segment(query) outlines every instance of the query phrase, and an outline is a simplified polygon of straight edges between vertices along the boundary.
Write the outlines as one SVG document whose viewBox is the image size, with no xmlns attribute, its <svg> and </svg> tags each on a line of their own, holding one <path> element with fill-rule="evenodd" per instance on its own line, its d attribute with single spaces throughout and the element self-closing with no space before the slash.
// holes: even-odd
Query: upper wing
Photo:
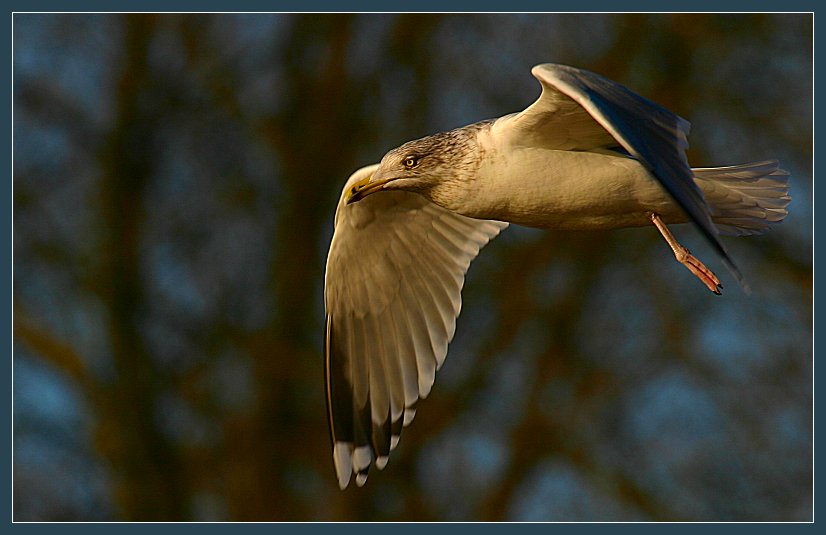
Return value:
<svg viewBox="0 0 826 535">
<path fill-rule="evenodd" d="M 344 206 L 343 193 L 336 212 L 335 229 L 328 256 L 325 281 L 326 327 L 325 344 L 325 385 L 334 461 L 340 486 L 344 489 L 355 472 L 357 484 L 363 485 L 371 462 L 381 469 L 386 464 L 389 453 L 395 447 L 402 428 L 414 418 L 416 401 L 427 396 L 434 381 L 435 372 L 443 363 L 461 305 L 461 289 L 468 266 L 484 245 L 506 227 L 507 223 L 472 219 L 450 212 L 413 193 L 388 191 L 369 196 L 357 203 Z M 376 169 L 375 165 L 360 169 L 350 177 L 344 189 Z"/>
<path fill-rule="evenodd" d="M 543 64 L 533 67 L 532 74 L 542 83 L 542 92 L 538 100 L 522 112 L 502 118 L 494 126 L 495 132 L 515 145 L 540 146 L 562 150 L 589 150 L 621 147 L 646 167 L 703 233 L 741 284 L 742 277 L 718 237 L 718 231 L 711 218 L 710 210 L 693 178 L 685 153 L 690 123 L 655 103 L 636 94 L 627 88 L 597 74 L 563 65 Z"/>
</svg>

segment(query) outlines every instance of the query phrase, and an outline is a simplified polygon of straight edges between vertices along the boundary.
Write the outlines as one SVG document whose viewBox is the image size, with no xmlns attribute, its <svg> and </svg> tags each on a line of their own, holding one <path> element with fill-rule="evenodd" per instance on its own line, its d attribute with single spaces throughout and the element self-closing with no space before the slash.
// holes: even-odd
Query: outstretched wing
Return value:
<svg viewBox="0 0 826 535">
<path fill-rule="evenodd" d="M 685 154 L 690 123 L 655 103 L 636 94 L 624 86 L 591 72 L 558 64 L 542 64 L 534 67 L 531 72 L 542 84 L 542 92 L 538 100 L 522 112 L 502 118 L 494 126 L 495 131 L 514 145 L 539 146 L 562 150 L 584 150 L 607 149 L 622 147 L 630 156 L 642 163 L 699 228 L 740 283 L 744 284 L 742 277 L 718 237 L 718 230 L 712 221 L 709 207 L 695 182 Z"/>
<path fill-rule="evenodd" d="M 482 247 L 506 227 L 507 223 L 472 219 L 450 212 L 413 193 L 388 191 L 372 195 L 355 204 L 345 205 L 342 197 L 337 208 L 334 231 L 327 262 L 325 285 L 326 329 L 324 346 L 326 394 L 334 461 L 340 486 L 345 489 L 353 473 L 359 485 L 363 485 L 372 462 L 381 470 L 397 443 L 402 428 L 413 420 L 417 401 L 427 396 L 434 381 L 435 373 L 444 361 L 461 305 L 461 290 L 467 269 Z M 350 177 L 344 189 L 375 170 L 377 164 L 359 170 Z"/>
</svg>

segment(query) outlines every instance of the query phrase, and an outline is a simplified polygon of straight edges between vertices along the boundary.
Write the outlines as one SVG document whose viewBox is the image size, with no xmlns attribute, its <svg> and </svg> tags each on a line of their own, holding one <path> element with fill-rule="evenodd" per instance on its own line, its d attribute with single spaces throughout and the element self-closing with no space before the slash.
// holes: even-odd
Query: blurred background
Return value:
<svg viewBox="0 0 826 535">
<path fill-rule="evenodd" d="M 15 520 L 548 520 L 806 521 L 812 519 L 812 15 L 171 15 L 14 14 L 14 290 L 13 503 Z M 689 161 L 695 166 L 725 165 L 777 157 L 792 174 L 790 216 L 765 236 L 724 240 L 754 290 L 746 296 L 692 227 L 675 227 L 677 237 L 722 277 L 726 293 L 716 298 L 679 264 L 654 228 L 595 233 L 546 232 L 512 227 L 488 246 L 469 270 L 455 341 L 432 391 L 383 472 L 373 472 L 365 488 L 337 489 L 324 407 L 322 363 L 323 275 L 335 204 L 348 174 L 406 140 L 523 109 L 540 94 L 529 68 L 541 62 L 565 63 L 601 72 L 693 121 Z"/>
</svg>

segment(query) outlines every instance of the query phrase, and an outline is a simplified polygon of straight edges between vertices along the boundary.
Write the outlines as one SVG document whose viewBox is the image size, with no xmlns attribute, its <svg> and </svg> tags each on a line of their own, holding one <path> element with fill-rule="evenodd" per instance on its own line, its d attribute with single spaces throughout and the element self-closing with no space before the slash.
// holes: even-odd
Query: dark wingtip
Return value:
<svg viewBox="0 0 826 535">
<path fill-rule="evenodd" d="M 723 263 L 737 281 L 743 291 L 747 295 L 751 295 L 751 289 L 745 278 L 723 248 L 721 254 L 723 258 Z M 722 289 L 722 284 L 718 286 Z"/>
</svg>

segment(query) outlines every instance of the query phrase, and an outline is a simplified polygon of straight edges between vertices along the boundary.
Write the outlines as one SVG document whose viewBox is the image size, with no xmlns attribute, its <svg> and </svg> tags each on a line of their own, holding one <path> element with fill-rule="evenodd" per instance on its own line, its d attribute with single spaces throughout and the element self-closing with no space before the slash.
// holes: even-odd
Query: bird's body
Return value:
<svg viewBox="0 0 826 535">
<path fill-rule="evenodd" d="M 613 150 L 569 151 L 535 146 L 509 147 L 495 136 L 495 122 L 485 122 L 480 127 L 472 129 L 475 139 L 467 144 L 480 164 L 463 178 L 462 188 L 450 181 L 442 182 L 426 192 L 431 201 L 453 212 L 479 219 L 497 219 L 525 226 L 549 229 L 580 230 L 599 230 L 650 225 L 647 214 L 656 210 L 669 222 L 686 222 L 686 217 L 659 184 L 651 179 L 649 172 L 636 160 Z"/>
<path fill-rule="evenodd" d="M 380 163 L 362 168 L 349 177 L 338 203 L 325 280 L 325 383 L 334 461 L 340 486 L 345 488 L 353 474 L 361 486 L 371 465 L 383 468 L 404 427 L 413 420 L 418 400 L 428 395 L 453 337 L 465 273 L 480 249 L 511 223 L 540 228 L 569 230 L 656 226 L 680 261 L 712 291 L 720 294 L 720 280 L 673 237 L 665 224 L 694 222 L 738 280 L 743 281 L 718 236 L 760 234 L 787 215 L 789 175 L 772 160 L 726 167 L 691 169 L 685 159 L 689 122 L 622 86 L 593 73 L 561 65 L 545 64 L 531 70 L 543 87 L 541 97 L 524 111 L 411 141 L 387 153 Z"/>
</svg>

